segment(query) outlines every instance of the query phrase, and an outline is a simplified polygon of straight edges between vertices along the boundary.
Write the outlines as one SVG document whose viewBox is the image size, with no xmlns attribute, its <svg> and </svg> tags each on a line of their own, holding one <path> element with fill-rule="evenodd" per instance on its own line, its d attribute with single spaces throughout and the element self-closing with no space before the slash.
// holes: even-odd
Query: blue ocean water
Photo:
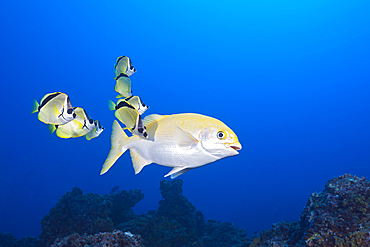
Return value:
<svg viewBox="0 0 370 247">
<path fill-rule="evenodd" d="M 4 1 L 0 2 L 1 54 L 0 76 L 2 83 L 1 153 L 0 194 L 0 232 L 12 232 L 17 238 L 40 235 L 40 221 L 66 192 L 78 185 L 84 192 L 107 193 L 117 184 L 122 189 L 141 189 L 146 197 L 134 208 L 137 213 L 157 208 L 160 199 L 159 182 L 170 169 L 154 164 L 144 168 L 140 174 L 134 175 L 129 152 L 125 153 L 106 175 L 100 176 L 100 169 L 110 149 L 110 135 L 114 114 L 108 109 L 107 101 L 115 98 L 114 64 L 118 56 L 125 55 L 131 58 L 137 71 L 131 78 L 133 93 L 140 96 L 150 108 L 145 114 L 168 114 L 194 112 L 218 118 L 234 130 L 243 146 L 239 155 L 191 171 L 179 177 L 184 180 L 184 195 L 208 218 L 231 222 L 248 231 L 250 237 L 254 232 L 270 228 L 271 224 L 283 220 L 297 220 L 311 193 L 323 190 L 326 180 L 349 172 L 370 179 L 370 21 L 368 1 L 203 1 L 83 1 Z M 69 95 L 73 105 L 85 108 L 92 118 L 99 119 L 106 129 L 99 138 L 88 141 L 82 138 L 64 140 L 49 134 L 46 125 L 37 120 L 36 114 L 30 115 L 33 99 L 41 100 L 42 95 L 61 90 Z"/>
</svg>

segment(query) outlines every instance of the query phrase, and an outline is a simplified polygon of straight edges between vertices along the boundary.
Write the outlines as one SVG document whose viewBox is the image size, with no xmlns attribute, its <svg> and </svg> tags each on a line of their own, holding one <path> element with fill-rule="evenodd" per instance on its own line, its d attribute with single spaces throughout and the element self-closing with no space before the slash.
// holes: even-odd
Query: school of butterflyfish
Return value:
<svg viewBox="0 0 370 247">
<path fill-rule="evenodd" d="M 136 71 L 130 58 L 126 56 L 122 56 L 117 59 L 115 67 L 115 90 L 118 94 L 116 103 L 110 100 L 108 104 L 110 110 L 114 111 L 115 116 L 125 127 L 121 127 L 116 119 L 113 123 L 111 138 L 111 149 L 101 171 L 101 175 L 107 172 L 125 151 L 129 150 L 136 175 L 147 165 L 153 163 L 173 168 L 164 176 L 174 178 L 192 169 L 200 167 L 224 158 L 237 155 L 242 147 L 235 133 L 220 120 L 204 115 L 193 113 L 187 113 L 168 115 L 151 114 L 142 119 L 142 115 L 149 107 L 142 101 L 140 97 L 132 94 L 130 78 Z M 104 129 L 97 120 L 93 121 L 87 114 L 85 110 L 79 107 L 72 107 L 69 97 L 63 93 L 58 92 L 45 95 L 39 104 L 35 101 L 32 113 L 39 112 L 38 119 L 47 124 L 51 133 L 55 131 L 58 136 L 62 138 L 85 136 L 89 140 L 98 136 Z"/>
<path fill-rule="evenodd" d="M 50 133 L 56 132 L 56 135 L 61 138 L 73 138 L 85 136 L 88 141 L 99 136 L 105 128 L 100 124 L 99 120 L 94 120 L 90 118 L 85 109 L 78 107 L 72 107 L 70 99 L 67 94 L 60 92 L 55 92 L 53 93 L 48 93 L 41 99 L 40 104 L 35 99 L 33 104 L 32 113 L 38 112 L 38 119 L 47 125 Z"/>
</svg>

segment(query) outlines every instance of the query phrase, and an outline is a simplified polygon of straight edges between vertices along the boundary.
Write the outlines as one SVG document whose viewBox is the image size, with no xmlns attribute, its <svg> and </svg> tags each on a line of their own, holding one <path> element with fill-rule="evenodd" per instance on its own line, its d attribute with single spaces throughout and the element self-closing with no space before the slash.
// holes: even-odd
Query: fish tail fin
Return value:
<svg viewBox="0 0 370 247">
<path fill-rule="evenodd" d="M 51 135 L 57 128 L 56 125 L 51 124 L 47 124 L 48 129 Z"/>
<path fill-rule="evenodd" d="M 111 100 L 109 100 L 108 105 L 108 106 L 111 111 L 114 111 L 116 106 L 116 104 Z"/>
<path fill-rule="evenodd" d="M 120 156 L 128 149 L 124 147 L 124 145 L 125 141 L 128 137 L 119 124 L 116 120 L 114 120 L 112 129 L 111 142 L 111 149 L 105 162 L 103 165 L 100 175 L 101 175 L 107 172 L 113 165 Z"/>
<path fill-rule="evenodd" d="M 31 113 L 32 114 L 39 111 L 39 110 L 38 107 L 39 109 L 39 104 L 36 99 L 34 99 Z"/>
</svg>

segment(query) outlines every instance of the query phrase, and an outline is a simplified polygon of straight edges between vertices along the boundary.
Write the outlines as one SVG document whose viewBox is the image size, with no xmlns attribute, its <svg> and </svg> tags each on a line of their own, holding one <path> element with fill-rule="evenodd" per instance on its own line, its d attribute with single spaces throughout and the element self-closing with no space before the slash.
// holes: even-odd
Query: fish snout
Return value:
<svg viewBox="0 0 370 247">
<path fill-rule="evenodd" d="M 233 150 L 234 155 L 240 154 L 239 153 L 238 151 L 242 149 L 242 144 L 241 146 L 240 142 L 233 142 L 235 143 L 231 143 L 227 145 L 227 146 Z"/>
<path fill-rule="evenodd" d="M 238 142 L 231 144 L 230 147 L 237 151 L 242 149 L 242 145 Z"/>
</svg>

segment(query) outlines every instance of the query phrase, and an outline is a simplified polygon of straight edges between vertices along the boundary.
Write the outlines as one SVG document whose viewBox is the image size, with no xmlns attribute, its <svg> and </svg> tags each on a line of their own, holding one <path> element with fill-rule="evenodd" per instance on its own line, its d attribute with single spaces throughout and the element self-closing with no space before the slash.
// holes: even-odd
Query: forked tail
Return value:
<svg viewBox="0 0 370 247">
<path fill-rule="evenodd" d="M 102 168 L 100 175 L 101 175 L 107 172 L 121 155 L 128 149 L 124 147 L 124 140 L 128 138 L 128 137 L 119 124 L 116 120 L 114 120 L 112 128 L 111 143 L 111 149 L 105 162 Z"/>
</svg>

